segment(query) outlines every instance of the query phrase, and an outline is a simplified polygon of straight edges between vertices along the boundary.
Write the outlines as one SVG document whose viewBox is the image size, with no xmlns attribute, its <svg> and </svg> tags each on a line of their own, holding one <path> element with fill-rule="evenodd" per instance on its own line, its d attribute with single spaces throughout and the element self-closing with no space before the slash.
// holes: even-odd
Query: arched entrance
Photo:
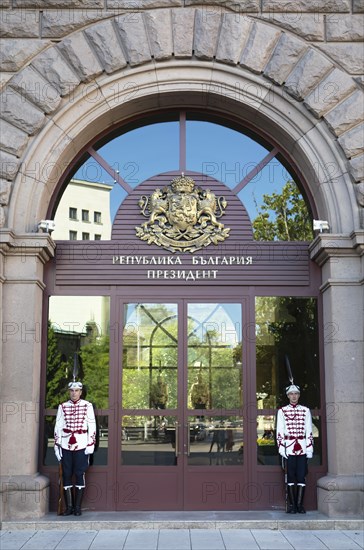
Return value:
<svg viewBox="0 0 364 550">
<path fill-rule="evenodd" d="M 62 330 L 60 304 L 67 309 L 67 328 L 72 327 L 80 340 L 76 350 L 82 358 L 84 379 L 90 399 L 95 400 L 99 422 L 100 443 L 88 475 L 87 507 L 98 510 L 167 510 L 282 509 L 284 505 L 282 473 L 274 443 L 275 414 L 286 382 L 283 358 L 287 352 L 296 365 L 303 384 L 311 386 L 308 393 L 315 420 L 316 457 L 309 480 L 312 489 L 325 468 L 324 433 L 320 392 L 318 329 L 318 267 L 310 261 L 306 242 L 259 243 L 252 238 L 251 222 L 236 194 L 217 181 L 202 174 L 173 172 L 156 176 L 132 190 L 123 202 L 115 218 L 110 241 L 58 241 L 55 258 L 48 266 L 47 287 L 50 297 L 49 319 Z M 143 207 L 155 192 L 159 201 L 170 200 L 169 206 L 192 198 L 194 189 L 202 203 L 207 191 L 223 205 L 224 215 L 218 219 L 200 205 L 202 234 L 196 222 L 187 248 L 200 247 L 193 253 L 183 250 L 183 240 L 175 241 L 165 218 L 173 210 L 163 209 L 160 202 L 145 218 Z M 92 324 L 79 331 L 79 311 L 101 296 L 107 299 L 110 321 L 106 330 L 108 346 L 104 355 L 100 354 L 101 337 L 92 345 Z M 56 411 L 50 403 L 45 410 L 45 433 L 49 434 L 42 471 L 51 477 L 56 487 L 52 437 L 52 427 Z M 221 244 L 204 247 L 204 239 L 221 236 Z M 73 360 L 73 348 L 71 344 L 65 350 L 64 365 Z M 315 493 L 313 489 L 307 507 L 316 508 Z M 99 394 L 106 380 L 106 402 L 102 401 Z M 94 318 L 95 327 L 104 327 L 100 319 Z M 296 343 L 299 337 L 305 343 L 302 347 Z M 163 246 L 153 245 L 158 238 Z M 184 239 L 185 227 L 178 237 Z M 183 186 L 182 197 L 176 190 Z M 265 330 L 270 325 L 271 337 Z"/>
<path fill-rule="evenodd" d="M 348 308 L 344 320 L 351 319 L 351 309 L 358 303 L 359 273 L 358 253 L 362 244 L 356 232 L 360 226 L 360 210 L 355 198 L 346 160 L 340 147 L 330 134 L 322 118 L 329 112 L 330 127 L 339 138 L 347 157 L 354 150 L 359 122 L 355 118 L 341 125 L 340 108 L 357 98 L 356 83 L 333 65 L 314 46 L 296 56 L 290 67 L 284 65 L 287 34 L 283 32 L 273 53 L 277 74 L 268 63 L 272 43 L 263 41 L 266 56 L 258 56 L 254 40 L 241 40 L 242 26 L 238 34 L 229 31 L 235 28 L 235 14 L 218 13 L 212 28 L 198 10 L 192 10 L 199 24 L 195 27 L 195 17 L 186 17 L 179 45 L 184 45 L 187 27 L 190 47 L 180 49 L 175 57 L 168 41 L 153 56 L 143 49 L 142 56 L 133 46 L 131 37 L 144 36 L 145 28 L 141 25 L 142 35 L 137 33 L 128 15 L 121 17 L 124 49 L 128 54 L 129 61 L 125 68 L 121 57 L 108 57 L 115 44 L 120 48 L 121 40 L 116 40 L 113 26 L 110 33 L 100 32 L 104 21 L 88 27 L 95 37 L 106 36 L 107 40 L 98 51 L 101 56 L 96 64 L 95 52 L 89 52 L 87 67 L 82 65 L 77 54 L 80 45 L 88 51 L 89 44 L 81 30 L 62 42 L 60 56 L 58 44 L 50 47 L 21 72 L 10 83 L 12 103 L 5 111 L 7 126 L 4 178 L 5 188 L 1 205 L 2 247 L 8 257 L 4 290 L 4 309 L 11 318 L 3 346 L 5 398 L 14 401 L 20 412 L 31 394 L 31 404 L 38 411 L 39 394 L 40 338 L 24 341 L 23 334 L 23 308 L 11 309 L 17 299 L 26 307 L 28 326 L 39 327 L 41 323 L 40 306 L 43 294 L 43 265 L 53 254 L 54 244 L 48 235 L 35 234 L 38 221 L 45 218 L 56 187 L 66 179 L 69 165 L 95 134 L 128 117 L 170 106 L 208 106 L 220 112 L 232 113 L 267 130 L 285 149 L 293 154 L 313 196 L 318 218 L 328 221 L 333 232 L 341 236 L 333 242 L 325 235 L 312 246 L 312 257 L 327 268 L 323 288 L 326 326 L 330 326 L 337 309 Z M 8 430 L 2 434 L 4 462 L 10 477 L 10 491 L 15 478 L 22 484 L 24 472 L 34 492 L 43 494 L 36 502 L 46 502 L 47 479 L 38 484 L 37 448 L 38 421 L 36 416 L 25 424 L 21 415 L 9 414 Z M 343 499 L 358 502 L 360 495 L 355 474 L 361 468 L 357 455 L 351 452 L 353 438 L 346 428 L 346 422 L 332 422 L 330 428 L 333 462 L 328 470 L 340 479 L 337 485 L 329 476 L 322 483 L 322 508 L 344 509 Z M 346 347 L 345 330 L 329 341 L 325 360 L 327 372 L 335 371 L 346 390 L 342 392 L 343 410 L 358 411 L 361 396 L 348 406 L 345 391 L 351 392 L 353 386 L 343 374 L 340 346 Z M 26 127 L 15 134 L 16 148 L 12 147 L 12 126 L 19 127 L 20 102 L 27 106 Z M 349 255 L 355 268 L 354 283 L 347 275 L 336 258 Z M 26 443 L 26 453 L 19 459 L 12 435 L 15 431 Z M 56 90 L 55 99 L 42 97 L 32 91 L 47 88 L 50 81 Z M 248 33 L 263 35 L 270 25 L 255 20 Z M 196 38 L 205 36 L 219 45 L 216 56 Z M 22 366 L 16 396 L 13 392 L 13 364 Z M 361 335 L 359 323 L 350 321 L 346 325 L 349 340 L 353 333 Z M 281 69 L 292 76 L 286 86 L 288 96 L 279 87 L 285 79 L 277 78 Z M 338 83 L 337 92 L 328 97 L 320 94 L 332 81 Z M 23 97 L 16 92 L 16 79 L 29 84 Z M 337 385 L 328 386 L 330 403 L 338 400 Z M 28 271 L 24 280 L 19 275 L 25 251 Z M 346 454 L 339 457 L 337 450 L 341 441 L 345 441 Z M 165 10 L 166 21 L 172 26 L 171 10 Z M 299 74 L 301 88 L 296 90 L 294 84 Z M 338 506 L 335 494 L 329 499 L 332 490 L 339 492 Z M 147 39 L 140 42 L 148 49 L 151 42 Z M 200 44 L 196 51 L 192 51 L 192 44 Z M 239 62 L 244 49 L 244 64 Z M 306 110 L 307 104 L 317 119 Z M 357 165 L 355 158 L 352 163 L 353 171 Z M 310 67 L 320 68 L 312 74 Z M 324 97 L 324 104 L 315 100 Z M 257 69 L 256 60 L 262 63 Z"/>
</svg>

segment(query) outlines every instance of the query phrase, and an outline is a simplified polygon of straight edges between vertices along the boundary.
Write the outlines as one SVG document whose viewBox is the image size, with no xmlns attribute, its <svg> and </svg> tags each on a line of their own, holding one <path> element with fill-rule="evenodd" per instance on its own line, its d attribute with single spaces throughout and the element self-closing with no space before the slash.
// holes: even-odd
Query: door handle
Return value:
<svg viewBox="0 0 364 550">
<path fill-rule="evenodd" d="M 179 426 L 178 422 L 175 422 L 175 456 L 177 459 L 179 452 L 177 451 L 179 451 L 178 447 L 179 443 Z"/>
<path fill-rule="evenodd" d="M 190 422 L 187 422 L 187 452 L 186 450 L 185 455 L 190 456 Z"/>
</svg>

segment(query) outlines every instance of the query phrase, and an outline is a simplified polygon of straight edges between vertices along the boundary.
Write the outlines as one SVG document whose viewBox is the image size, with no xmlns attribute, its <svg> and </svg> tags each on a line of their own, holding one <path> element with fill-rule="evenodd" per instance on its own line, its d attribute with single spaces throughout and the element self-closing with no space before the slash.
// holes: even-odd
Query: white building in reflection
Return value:
<svg viewBox="0 0 364 550">
<path fill-rule="evenodd" d="M 90 182 L 82 180 L 73 179 L 66 188 L 58 205 L 55 217 L 55 229 L 52 234 L 53 240 L 81 240 L 85 241 L 104 240 L 109 240 L 111 236 L 110 195 L 113 186 L 108 184 Z M 49 306 L 49 318 L 54 329 L 59 332 L 66 332 L 87 333 L 87 323 L 95 323 L 100 336 L 107 333 L 109 324 L 109 298 L 101 296 L 51 296 Z"/>
</svg>

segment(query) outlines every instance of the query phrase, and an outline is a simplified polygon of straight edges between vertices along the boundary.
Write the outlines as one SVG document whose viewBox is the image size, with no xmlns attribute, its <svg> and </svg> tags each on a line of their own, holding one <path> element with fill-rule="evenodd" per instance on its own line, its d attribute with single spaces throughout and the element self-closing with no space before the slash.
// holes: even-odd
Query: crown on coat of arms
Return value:
<svg viewBox="0 0 364 550">
<path fill-rule="evenodd" d="M 171 181 L 171 187 L 174 192 L 185 193 L 191 193 L 195 187 L 195 183 L 193 179 L 184 175 L 182 171 L 182 175 L 175 178 Z"/>
</svg>

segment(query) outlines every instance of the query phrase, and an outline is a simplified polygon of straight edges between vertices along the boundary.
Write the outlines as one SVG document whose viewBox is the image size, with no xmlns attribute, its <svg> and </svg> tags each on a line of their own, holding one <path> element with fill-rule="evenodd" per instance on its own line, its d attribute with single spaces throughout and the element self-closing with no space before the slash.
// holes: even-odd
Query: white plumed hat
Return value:
<svg viewBox="0 0 364 550">
<path fill-rule="evenodd" d="M 292 384 L 287 387 L 286 388 L 286 396 L 287 394 L 295 392 L 300 393 L 300 387 L 294 384 Z"/>
</svg>

